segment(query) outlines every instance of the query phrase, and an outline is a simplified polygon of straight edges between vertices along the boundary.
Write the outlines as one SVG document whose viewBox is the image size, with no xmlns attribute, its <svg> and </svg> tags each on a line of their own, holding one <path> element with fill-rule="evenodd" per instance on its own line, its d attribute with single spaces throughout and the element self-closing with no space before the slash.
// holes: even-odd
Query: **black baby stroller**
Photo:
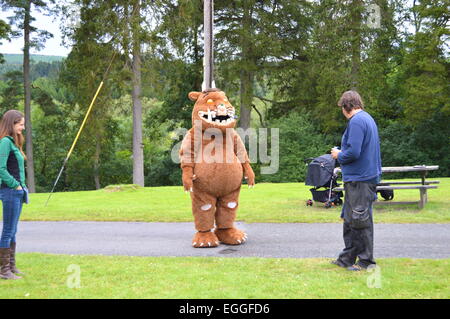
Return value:
<svg viewBox="0 0 450 319">
<path fill-rule="evenodd" d="M 335 161 L 329 153 L 315 158 L 309 158 L 304 160 L 308 165 L 305 185 L 313 186 L 315 187 L 310 189 L 314 201 L 325 203 L 325 207 L 329 208 L 333 206 L 342 205 L 342 199 L 343 193 L 332 191 L 332 189 L 340 185 L 336 182 L 337 178 L 337 174 L 334 173 L 335 165 Z M 312 207 L 312 200 L 308 200 L 307 205 Z"/>
</svg>

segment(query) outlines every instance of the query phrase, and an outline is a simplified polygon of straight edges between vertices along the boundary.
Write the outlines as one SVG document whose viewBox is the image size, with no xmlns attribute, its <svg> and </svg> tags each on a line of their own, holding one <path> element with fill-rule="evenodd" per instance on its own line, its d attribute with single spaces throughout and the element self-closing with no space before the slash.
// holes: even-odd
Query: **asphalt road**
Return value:
<svg viewBox="0 0 450 319">
<path fill-rule="evenodd" d="M 333 224 L 329 223 L 315 224 L 244 223 L 240 222 L 236 223 L 237 227 L 247 232 L 249 239 L 243 245 L 235 246 L 221 245 L 215 248 L 191 248 L 191 241 L 194 231 L 193 223 L 149 223 L 127 222 L 27 222 L 21 221 L 17 236 L 17 252 L 35 252 L 61 254 L 86 255 L 170 256 L 205 256 L 230 257 L 312 258 L 319 257 L 334 258 L 343 249 L 342 224 Z M 430 258 L 436 259 L 450 258 L 450 224 L 375 224 L 375 235 L 374 252 L 375 258 L 387 257 Z"/>
</svg>

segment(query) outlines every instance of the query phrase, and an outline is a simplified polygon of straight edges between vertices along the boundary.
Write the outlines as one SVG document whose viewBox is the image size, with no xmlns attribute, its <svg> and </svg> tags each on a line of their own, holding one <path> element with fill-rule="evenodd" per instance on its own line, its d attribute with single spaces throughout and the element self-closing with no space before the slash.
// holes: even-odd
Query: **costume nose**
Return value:
<svg viewBox="0 0 450 319">
<path fill-rule="evenodd" d="M 217 115 L 227 115 L 227 109 L 225 105 L 223 104 L 221 104 L 217 106 Z"/>
</svg>

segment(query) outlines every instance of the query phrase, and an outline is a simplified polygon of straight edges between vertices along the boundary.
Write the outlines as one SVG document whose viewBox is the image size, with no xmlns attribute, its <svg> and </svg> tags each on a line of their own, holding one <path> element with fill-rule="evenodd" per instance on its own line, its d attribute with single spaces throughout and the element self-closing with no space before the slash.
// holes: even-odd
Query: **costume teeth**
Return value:
<svg viewBox="0 0 450 319">
<path fill-rule="evenodd" d="M 212 122 L 212 115 L 210 110 L 208 107 L 208 121 L 211 122 Z"/>
</svg>

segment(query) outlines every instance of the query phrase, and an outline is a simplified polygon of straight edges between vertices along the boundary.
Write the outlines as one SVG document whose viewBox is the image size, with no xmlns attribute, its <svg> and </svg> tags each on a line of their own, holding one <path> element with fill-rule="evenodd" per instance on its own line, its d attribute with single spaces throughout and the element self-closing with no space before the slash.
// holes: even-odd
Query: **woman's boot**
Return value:
<svg viewBox="0 0 450 319">
<path fill-rule="evenodd" d="M 11 272 L 10 265 L 10 248 L 0 248 L 0 279 L 19 279 L 22 277 L 17 276 Z"/>
<path fill-rule="evenodd" d="M 16 252 L 16 243 L 11 243 L 10 248 L 10 269 L 12 273 L 19 275 L 26 275 L 20 271 L 16 266 L 15 254 Z"/>
</svg>

